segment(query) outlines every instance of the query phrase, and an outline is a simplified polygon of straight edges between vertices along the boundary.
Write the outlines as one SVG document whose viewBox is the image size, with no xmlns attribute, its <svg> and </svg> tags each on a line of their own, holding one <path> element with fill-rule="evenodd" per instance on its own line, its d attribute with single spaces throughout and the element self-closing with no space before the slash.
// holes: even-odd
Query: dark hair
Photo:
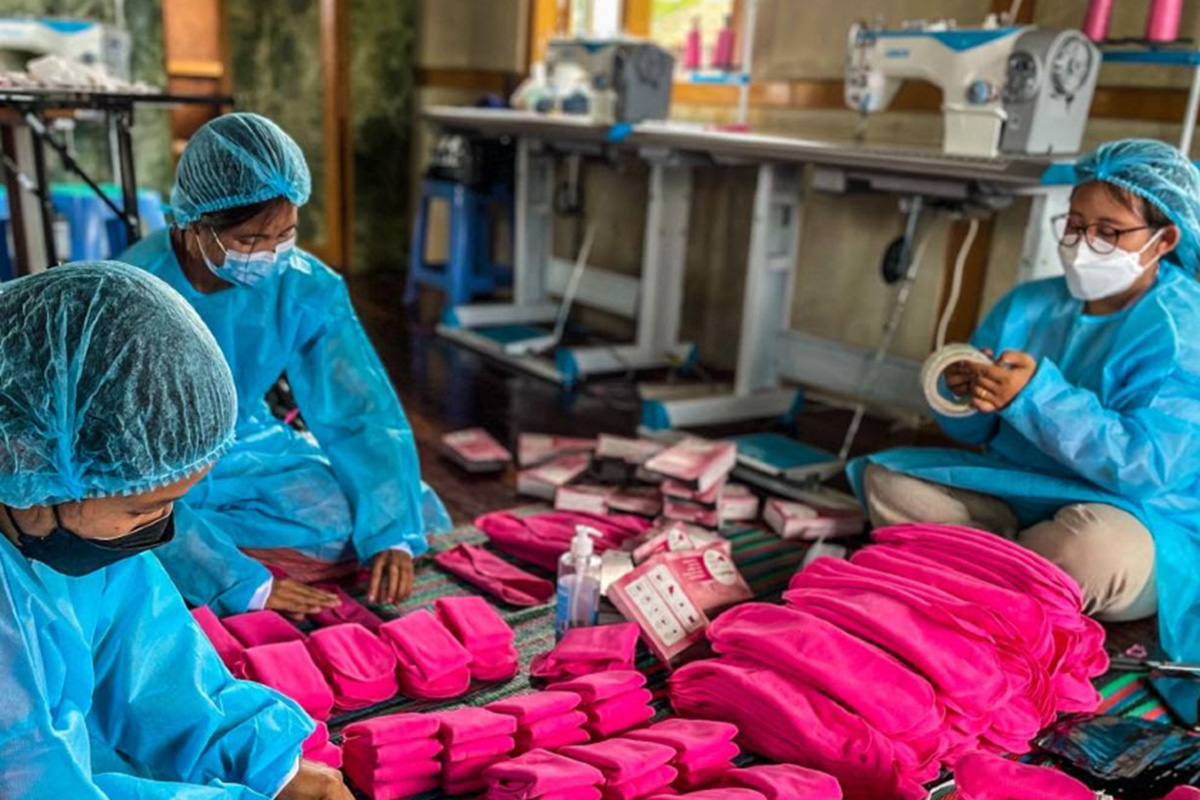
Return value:
<svg viewBox="0 0 1200 800">
<path fill-rule="evenodd" d="M 1135 193 L 1107 181 L 1098 181 L 1110 197 L 1129 210 L 1139 215 L 1145 220 L 1147 225 L 1153 228 L 1164 228 L 1174 224 L 1158 206 Z"/>
<path fill-rule="evenodd" d="M 277 197 L 251 204 L 223 210 L 206 213 L 199 217 L 198 223 L 203 226 L 208 227 L 219 233 L 238 227 L 266 212 L 277 213 L 291 202 L 284 196 Z"/>
</svg>

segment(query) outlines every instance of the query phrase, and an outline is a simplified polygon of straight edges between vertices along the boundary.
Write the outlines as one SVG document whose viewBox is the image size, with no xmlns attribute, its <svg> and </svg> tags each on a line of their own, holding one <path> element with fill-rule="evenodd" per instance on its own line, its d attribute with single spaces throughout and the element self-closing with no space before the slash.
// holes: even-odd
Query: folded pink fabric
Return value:
<svg viewBox="0 0 1200 800">
<path fill-rule="evenodd" d="M 576 527 L 581 524 L 588 526 L 602 534 L 595 542 L 596 553 L 601 553 L 609 549 L 618 548 L 627 540 L 643 533 L 651 527 L 651 521 L 630 515 L 556 511 L 519 517 L 509 512 L 496 512 L 484 515 L 475 520 L 475 525 L 488 536 L 493 546 L 505 552 L 551 571 L 556 570 L 558 558 L 569 549 Z"/>
<path fill-rule="evenodd" d="M 595 787 L 580 787 L 580 788 L 565 790 L 560 792 L 552 792 L 540 796 L 537 800 L 601 800 L 603 796 L 601 790 Z M 488 800 L 508 800 L 508 795 L 498 795 L 488 794 Z"/>
<path fill-rule="evenodd" d="M 963 800 L 1095 800 L 1095 793 L 1079 781 L 1057 770 L 1023 764 L 999 756 L 983 753 L 972 753 L 960 759 L 954 769 L 958 796 Z"/>
<path fill-rule="evenodd" d="M 487 705 L 487 709 L 496 713 L 504 714 L 514 717 L 522 728 L 545 720 L 549 720 L 577 709 L 582 701 L 577 693 L 562 691 L 543 691 L 531 694 L 497 700 Z"/>
<path fill-rule="evenodd" d="M 712 789 L 684 794 L 659 794 L 646 798 L 646 800 L 766 800 L 763 794 L 751 789 L 735 788 Z"/>
<path fill-rule="evenodd" d="M 724 774 L 734 768 L 732 763 L 727 762 L 703 770 L 691 772 L 684 770 L 679 770 L 679 776 L 674 785 L 676 789 L 685 792 L 708 788 L 719 782 L 723 778 Z"/>
<path fill-rule="evenodd" d="M 481 776 L 470 776 L 453 780 L 443 780 L 442 787 L 445 794 L 450 796 L 471 795 L 476 795 L 486 789 L 486 783 Z"/>
<path fill-rule="evenodd" d="M 496 556 L 478 545 L 461 544 L 435 555 L 434 561 L 439 567 L 508 604 L 521 607 L 532 607 L 547 604 L 554 595 L 554 586 L 551 582 L 528 573 Z"/>
<path fill-rule="evenodd" d="M 669 764 L 676 756 L 675 750 L 665 745 L 629 739 L 617 738 L 588 745 L 564 748 L 560 754 L 594 766 L 601 771 L 607 784 L 617 784 L 629 781 Z"/>
<path fill-rule="evenodd" d="M 309 617 L 316 625 L 323 627 L 329 627 L 345 623 L 357 623 L 375 633 L 383 623 L 382 619 L 350 596 L 337 584 L 323 583 L 314 587 L 336 594 L 341 603 L 337 608 L 323 610 Z"/>
<path fill-rule="evenodd" d="M 577 677 L 563 682 L 556 683 L 548 688 L 554 691 L 564 691 L 574 693 L 581 697 L 586 704 L 592 705 L 644 687 L 646 683 L 646 677 L 642 673 L 631 670 L 616 670 Z"/>
<path fill-rule="evenodd" d="M 488 601 L 478 596 L 439 597 L 435 602 L 436 617 L 469 652 L 493 650 L 511 645 L 516 637 L 514 631 L 500 616 Z"/>
<path fill-rule="evenodd" d="M 589 721 L 595 723 L 601 723 L 616 719 L 623 719 L 634 713 L 639 713 L 642 708 L 650 704 L 653 699 L 653 694 L 647 689 L 638 689 L 607 700 L 590 705 L 586 710 Z"/>
<path fill-rule="evenodd" d="M 568 711 L 557 716 L 519 727 L 517 733 L 532 737 L 545 738 L 566 730 L 582 728 L 588 721 L 588 715 L 582 711 Z"/>
<path fill-rule="evenodd" d="M 304 641 L 305 635 L 275 611 L 263 610 L 225 617 L 223 621 L 224 626 L 246 647 L 252 647 L 294 641 Z"/>
<path fill-rule="evenodd" d="M 415 739 L 398 743 L 379 746 L 373 746 L 360 739 L 345 738 L 343 744 L 347 760 L 352 758 L 360 764 L 374 768 L 393 763 L 419 762 L 429 760 L 440 761 L 444 748 L 439 740 L 432 738 Z"/>
<path fill-rule="evenodd" d="M 360 623 L 344 623 L 312 632 L 307 647 L 333 689 L 337 708 L 347 710 L 360 709 L 392 698 L 399 691 L 396 676 L 396 658 L 390 647 Z"/>
<path fill-rule="evenodd" d="M 516 721 L 511 717 L 493 712 L 483 708 L 467 707 L 459 709 L 431 714 L 440 722 L 439 737 L 445 747 L 452 748 L 465 743 L 500 736 L 510 736 L 516 732 L 517 726 Z"/>
<path fill-rule="evenodd" d="M 395 760 L 383 763 L 375 763 L 360 756 L 357 751 L 347 751 L 344 758 L 344 770 L 356 784 L 363 782 L 378 784 L 385 784 L 422 778 L 437 777 L 441 775 L 444 767 L 440 760 L 432 759 Z"/>
<path fill-rule="evenodd" d="M 603 800 L 637 800 L 649 794 L 664 791 L 675 781 L 678 773 L 672 766 L 664 765 L 645 774 L 622 783 L 607 785 L 602 791 Z"/>
<path fill-rule="evenodd" d="M 629 732 L 625 738 L 667 745 L 675 749 L 677 763 L 691 764 L 710 756 L 718 758 L 736 738 L 738 731 L 737 727 L 729 723 L 707 720 L 696 720 L 673 717 L 639 730 Z M 725 758 L 731 758 L 739 754 L 733 745 L 735 753 Z"/>
<path fill-rule="evenodd" d="M 422 608 L 384 624 L 380 629 L 383 638 L 392 648 L 399 662 L 398 675 L 401 691 L 407 696 L 424 699 L 444 699 L 466 693 L 470 683 L 469 665 L 471 658 L 468 652 L 432 614 Z"/>
<path fill-rule="evenodd" d="M 343 751 L 341 747 L 327 741 L 324 745 L 315 749 L 303 752 L 303 759 L 320 763 L 335 769 L 341 769 L 343 766 Z"/>
<path fill-rule="evenodd" d="M 447 750 L 445 754 L 445 761 L 450 764 L 509 754 L 515 747 L 515 742 L 512 736 L 496 736 L 460 743 Z"/>
<path fill-rule="evenodd" d="M 750 788 L 760 792 L 769 800 L 792 800 L 797 797 L 806 800 L 843 800 L 842 791 L 836 779 L 826 774 L 794 765 L 765 765 L 729 771 L 722 778 L 721 786 L 727 788 Z"/>
<path fill-rule="evenodd" d="M 221 660 L 235 677 L 243 677 L 241 661 L 242 662 L 244 647 L 229 631 L 211 609 L 207 606 L 201 606 L 191 610 L 192 616 L 213 646 Z"/>
<path fill-rule="evenodd" d="M 655 710 L 647 705 L 634 705 L 626 707 L 620 714 L 607 717 L 603 720 L 588 723 L 584 728 L 596 739 L 604 739 L 630 730 L 650 721 L 655 715 Z"/>
<path fill-rule="evenodd" d="M 604 776 L 598 769 L 582 762 L 544 750 L 538 749 L 489 767 L 484 773 L 489 786 L 489 794 L 507 800 L 530 800 L 569 790 L 599 786 L 604 780 Z"/>
<path fill-rule="evenodd" d="M 243 664 L 247 678 L 275 689 L 296 702 L 315 720 L 325 720 L 329 718 L 334 702 L 334 696 L 324 677 L 310 655 L 303 641 L 287 642 L 250 647 L 245 651 Z"/>
<path fill-rule="evenodd" d="M 530 675 L 554 681 L 604 671 L 633 669 L 639 632 L 638 626 L 632 622 L 570 629 L 552 651 L 534 658 L 530 666 Z"/>
<path fill-rule="evenodd" d="M 480 651 L 472 654 L 472 661 L 469 669 L 473 679 L 483 682 L 496 682 L 507 681 L 516 675 L 520 668 L 519 654 L 514 645 L 508 645 L 503 648 L 490 651 Z"/>
<path fill-rule="evenodd" d="M 440 726 L 439 718 L 435 715 L 416 713 L 400 713 L 376 717 L 349 724 L 343 730 L 343 736 L 347 741 L 356 740 L 367 746 L 376 748 L 394 744 L 406 744 L 411 741 L 431 738 L 437 736 Z"/>
<path fill-rule="evenodd" d="M 709 771 L 715 768 L 724 766 L 740 755 L 741 751 L 739 747 L 732 742 L 726 742 L 713 748 L 679 755 L 673 764 L 683 772 L 690 773 Z"/>
<path fill-rule="evenodd" d="M 519 731 L 515 736 L 518 751 L 528 751 L 534 749 L 556 750 L 568 746 L 587 743 L 592 739 L 591 734 L 581 727 L 562 730 L 560 732 L 540 737 L 531 736 Z"/>
<path fill-rule="evenodd" d="M 672 705 L 681 716 L 727 721 L 739 727 L 741 741 L 746 748 L 779 763 L 792 763 L 830 773 L 840 780 L 850 800 L 874 800 L 885 797 L 897 800 L 923 800 L 926 794 L 918 777 L 904 768 L 896 756 L 892 742 L 859 716 L 809 686 L 791 680 L 773 670 L 735 656 L 691 663 L 677 670 L 669 680 Z"/>
</svg>

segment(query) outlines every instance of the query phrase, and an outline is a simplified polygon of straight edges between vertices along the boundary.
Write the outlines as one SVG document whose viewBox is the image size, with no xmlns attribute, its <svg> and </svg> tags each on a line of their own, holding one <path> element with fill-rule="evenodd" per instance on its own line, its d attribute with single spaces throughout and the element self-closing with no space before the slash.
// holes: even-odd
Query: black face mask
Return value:
<svg viewBox="0 0 1200 800">
<path fill-rule="evenodd" d="M 86 539 L 63 527 L 58 515 L 57 507 L 52 508 L 56 526 L 48 535 L 41 537 L 32 536 L 23 532 L 6 506 L 5 511 L 17 535 L 17 548 L 28 558 L 42 562 L 61 574 L 76 577 L 95 572 L 116 562 L 167 543 L 174 538 L 173 513 L 120 537 L 104 540 Z"/>
</svg>

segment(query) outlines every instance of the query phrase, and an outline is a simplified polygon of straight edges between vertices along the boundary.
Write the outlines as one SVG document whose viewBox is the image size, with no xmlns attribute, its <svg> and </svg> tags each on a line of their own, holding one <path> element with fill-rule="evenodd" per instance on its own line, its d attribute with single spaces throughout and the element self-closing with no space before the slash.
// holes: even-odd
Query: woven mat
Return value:
<svg viewBox="0 0 1200 800">
<path fill-rule="evenodd" d="M 480 706 L 502 698 L 527 693 L 530 688 L 528 669 L 530 659 L 553 648 L 554 605 L 531 608 L 512 607 L 488 597 L 515 633 L 522 668 L 516 677 L 503 684 L 476 684 L 467 695 L 450 701 L 435 702 L 415 701 L 400 697 L 366 709 L 334 716 L 328 724 L 335 737 L 349 722 L 391 713 L 444 710 L 468 706 Z M 803 558 L 805 546 L 781 540 L 771 533 L 752 526 L 722 531 L 732 544 L 735 561 L 750 585 L 757 601 L 777 602 Z M 1098 679 L 1097 684 L 1104 699 L 1098 713 L 1140 717 L 1153 720 L 1166 717 L 1167 711 L 1137 675 L 1112 673 Z M 369 606 L 387 620 L 420 608 L 432 609 L 434 599 L 479 592 L 425 560 L 416 572 L 413 594 L 402 604 Z M 639 645 L 638 668 L 646 674 L 659 718 L 671 714 L 666 692 L 667 671 L 644 646 Z M 465 543 L 484 544 L 488 538 L 474 526 L 463 526 L 437 538 L 431 554 Z M 520 567 L 553 580 L 553 575 L 519 560 L 497 553 Z M 442 793 L 430 793 L 420 800 L 445 797 Z M 753 763 L 753 757 L 743 756 L 738 763 Z M 354 595 L 365 603 L 360 591 Z"/>
</svg>

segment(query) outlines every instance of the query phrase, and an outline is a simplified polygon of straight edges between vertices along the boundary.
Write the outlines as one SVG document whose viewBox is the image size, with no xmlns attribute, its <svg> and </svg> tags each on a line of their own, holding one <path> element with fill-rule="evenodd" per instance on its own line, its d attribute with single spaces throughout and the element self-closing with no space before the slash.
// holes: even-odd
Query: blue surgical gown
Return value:
<svg viewBox="0 0 1200 800">
<path fill-rule="evenodd" d="M 0 535 L 0 796 L 6 800 L 264 800 L 277 794 L 300 755 L 302 743 L 314 725 L 296 704 L 262 685 L 234 679 L 191 617 L 162 567 L 151 554 L 138 555 L 86 576 L 70 578 L 23 557 L 5 536 Z"/>
<path fill-rule="evenodd" d="M 120 259 L 146 269 L 171 285 L 194 307 L 213 334 L 230 365 L 238 393 L 237 444 L 178 506 L 176 540 L 156 552 L 184 596 L 192 603 L 209 605 L 220 614 L 243 612 L 270 573 L 238 548 L 290 548 L 322 560 L 356 559 L 365 562 L 385 549 L 403 545 L 415 556 L 427 551 L 426 534 L 447 530 L 451 523 L 439 499 L 421 480 L 414 435 L 384 369 L 353 310 L 343 279 L 311 255 L 297 249 L 284 273 L 252 288 L 235 287 L 210 294 L 199 293 L 186 279 L 165 229 L 146 238 L 125 252 Z M 305 436 L 274 417 L 264 397 L 285 370 L 298 406 L 313 437 Z"/>
<path fill-rule="evenodd" d="M 986 493 L 1008 502 L 1024 527 L 1049 519 L 1065 504 L 1103 502 L 1134 514 L 1155 537 L 1161 645 L 1175 658 L 1200 661 L 1200 283 L 1186 271 L 1164 263 L 1155 286 L 1134 305 L 1110 316 L 1085 316 L 1082 302 L 1071 297 L 1061 277 L 1019 286 L 997 304 L 971 340 L 976 347 L 1026 351 L 1039 362 L 1035 375 L 1008 407 L 996 414 L 938 419 L 946 433 L 966 445 L 982 445 L 982 452 L 933 448 L 902 448 L 858 459 L 848 466 L 849 477 L 861 499 L 863 470 L 872 462 L 934 483 Z"/>
</svg>

